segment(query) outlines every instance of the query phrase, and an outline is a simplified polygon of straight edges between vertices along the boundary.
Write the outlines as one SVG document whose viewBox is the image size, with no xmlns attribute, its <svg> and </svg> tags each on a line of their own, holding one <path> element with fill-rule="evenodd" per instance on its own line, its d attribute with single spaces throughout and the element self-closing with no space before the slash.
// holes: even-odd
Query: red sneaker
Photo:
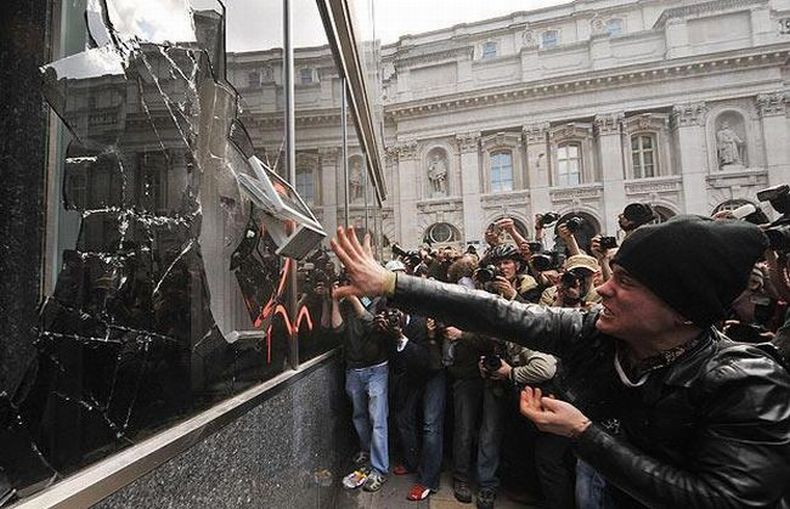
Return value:
<svg viewBox="0 0 790 509">
<path fill-rule="evenodd" d="M 416 482 L 412 487 L 408 495 L 407 494 L 407 499 L 411 501 L 419 501 L 423 500 L 429 496 L 431 492 L 430 489 Z"/>
<path fill-rule="evenodd" d="M 411 473 L 406 467 L 405 465 L 401 464 L 396 464 L 393 469 L 393 474 L 398 476 L 405 475 Z"/>
</svg>

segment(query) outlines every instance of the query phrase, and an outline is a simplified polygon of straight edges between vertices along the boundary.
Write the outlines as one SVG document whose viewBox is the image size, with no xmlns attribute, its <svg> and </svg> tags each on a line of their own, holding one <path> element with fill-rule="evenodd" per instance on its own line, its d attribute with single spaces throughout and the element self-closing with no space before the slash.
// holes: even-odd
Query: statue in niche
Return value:
<svg viewBox="0 0 790 509">
<path fill-rule="evenodd" d="M 733 129 L 729 125 L 729 121 L 724 121 L 716 134 L 718 156 L 720 168 L 731 167 L 743 167 L 743 159 L 741 155 L 741 148 L 744 143 Z"/>
<path fill-rule="evenodd" d="M 359 160 L 355 160 L 352 166 L 349 178 L 350 192 L 350 199 L 354 201 L 362 199 L 362 172 L 361 165 Z"/>
<path fill-rule="evenodd" d="M 447 195 L 447 187 L 446 183 L 448 170 L 446 160 L 439 154 L 435 152 L 428 166 L 428 177 L 431 184 L 433 195 Z"/>
</svg>

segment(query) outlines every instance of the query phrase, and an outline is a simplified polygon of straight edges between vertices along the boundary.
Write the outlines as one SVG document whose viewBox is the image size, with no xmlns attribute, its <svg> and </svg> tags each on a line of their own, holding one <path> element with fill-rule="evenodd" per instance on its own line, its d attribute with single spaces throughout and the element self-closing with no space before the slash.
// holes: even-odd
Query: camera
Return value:
<svg viewBox="0 0 790 509">
<path fill-rule="evenodd" d="M 390 333 L 395 333 L 397 329 L 401 328 L 403 316 L 403 313 L 399 310 L 395 308 L 385 308 L 377 314 L 376 325 L 380 330 Z"/>
<path fill-rule="evenodd" d="M 575 216 L 570 218 L 564 223 L 570 232 L 574 233 L 583 225 L 584 221 L 581 217 Z"/>
<path fill-rule="evenodd" d="M 554 251 L 545 251 L 537 254 L 533 254 L 530 258 L 530 262 L 532 266 L 536 271 L 543 272 L 549 270 L 555 269 L 559 267 L 558 258 L 558 253 Z"/>
<path fill-rule="evenodd" d="M 615 248 L 618 246 L 617 242 L 616 237 L 612 236 L 602 236 L 599 241 L 600 249 L 605 250 Z"/>
<path fill-rule="evenodd" d="M 415 250 L 411 250 L 407 251 L 402 248 L 396 243 L 391 246 L 392 253 L 403 259 L 406 264 L 412 267 L 417 265 L 422 262 L 422 258 L 419 252 Z"/>
<path fill-rule="evenodd" d="M 530 250 L 530 252 L 535 253 L 539 253 L 543 250 L 543 246 L 542 242 L 532 241 L 528 241 L 527 244 Z"/>
<path fill-rule="evenodd" d="M 544 228 L 547 225 L 554 223 L 559 220 L 560 217 L 558 213 L 554 212 L 547 212 L 541 216 L 536 225 L 540 229 Z"/>
<path fill-rule="evenodd" d="M 490 354 L 484 356 L 482 360 L 483 367 L 486 371 L 491 373 L 495 372 L 500 369 L 502 365 L 502 361 L 499 355 L 494 354 Z"/>
<path fill-rule="evenodd" d="M 493 281 L 500 273 L 496 266 L 490 264 L 479 268 L 474 272 L 474 278 L 481 283 L 485 283 Z"/>
<path fill-rule="evenodd" d="M 790 185 L 786 184 L 782 184 L 769 188 L 767 188 L 757 192 L 757 199 L 762 202 L 766 201 L 770 202 L 771 206 L 780 214 L 787 214 L 790 210 Z"/>
<path fill-rule="evenodd" d="M 790 224 L 786 224 L 767 228 L 769 229 L 764 230 L 765 235 L 768 237 L 771 249 L 775 251 L 785 253 L 790 252 Z"/>
<path fill-rule="evenodd" d="M 586 276 L 583 272 L 576 270 L 571 270 L 563 273 L 560 280 L 560 283 L 563 287 L 568 288 L 575 286 L 577 283 L 582 286 L 584 286 Z"/>
</svg>

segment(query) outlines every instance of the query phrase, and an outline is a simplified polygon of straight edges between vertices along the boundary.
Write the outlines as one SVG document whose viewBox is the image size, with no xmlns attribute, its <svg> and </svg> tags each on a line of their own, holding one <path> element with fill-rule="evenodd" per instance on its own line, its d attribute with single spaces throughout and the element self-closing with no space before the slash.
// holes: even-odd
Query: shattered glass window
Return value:
<svg viewBox="0 0 790 509">
<path fill-rule="evenodd" d="M 89 0 L 64 3 L 64 56 L 41 68 L 46 99 L 63 127 L 52 159 L 46 294 L 41 304 L 38 327 L 29 337 L 35 351 L 28 363 L 13 367 L 15 384 L 0 393 L 0 497 L 8 484 L 27 495 L 84 466 L 200 410 L 282 372 L 287 365 L 291 331 L 297 321 L 288 307 L 287 275 L 295 263 L 278 255 L 264 213 L 238 184 L 242 174 L 252 179 L 249 157 L 232 138 L 231 125 L 245 123 L 252 138 L 252 154 L 271 168 L 284 171 L 284 142 L 282 2 L 264 2 L 258 19 L 276 20 L 255 63 L 261 86 L 240 96 L 249 76 L 249 55 L 228 53 L 225 46 L 226 20 L 246 17 L 212 0 Z M 324 145 L 338 147 L 335 138 Z"/>
</svg>

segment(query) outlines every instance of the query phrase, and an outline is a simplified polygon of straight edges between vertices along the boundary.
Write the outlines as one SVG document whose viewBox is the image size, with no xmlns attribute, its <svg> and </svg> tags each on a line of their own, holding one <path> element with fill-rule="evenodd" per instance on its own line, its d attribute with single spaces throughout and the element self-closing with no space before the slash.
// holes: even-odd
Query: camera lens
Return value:
<svg viewBox="0 0 790 509">
<path fill-rule="evenodd" d="M 483 357 L 483 365 L 486 370 L 490 372 L 496 371 L 502 366 L 502 362 L 501 358 L 497 355 L 487 355 Z"/>
</svg>

